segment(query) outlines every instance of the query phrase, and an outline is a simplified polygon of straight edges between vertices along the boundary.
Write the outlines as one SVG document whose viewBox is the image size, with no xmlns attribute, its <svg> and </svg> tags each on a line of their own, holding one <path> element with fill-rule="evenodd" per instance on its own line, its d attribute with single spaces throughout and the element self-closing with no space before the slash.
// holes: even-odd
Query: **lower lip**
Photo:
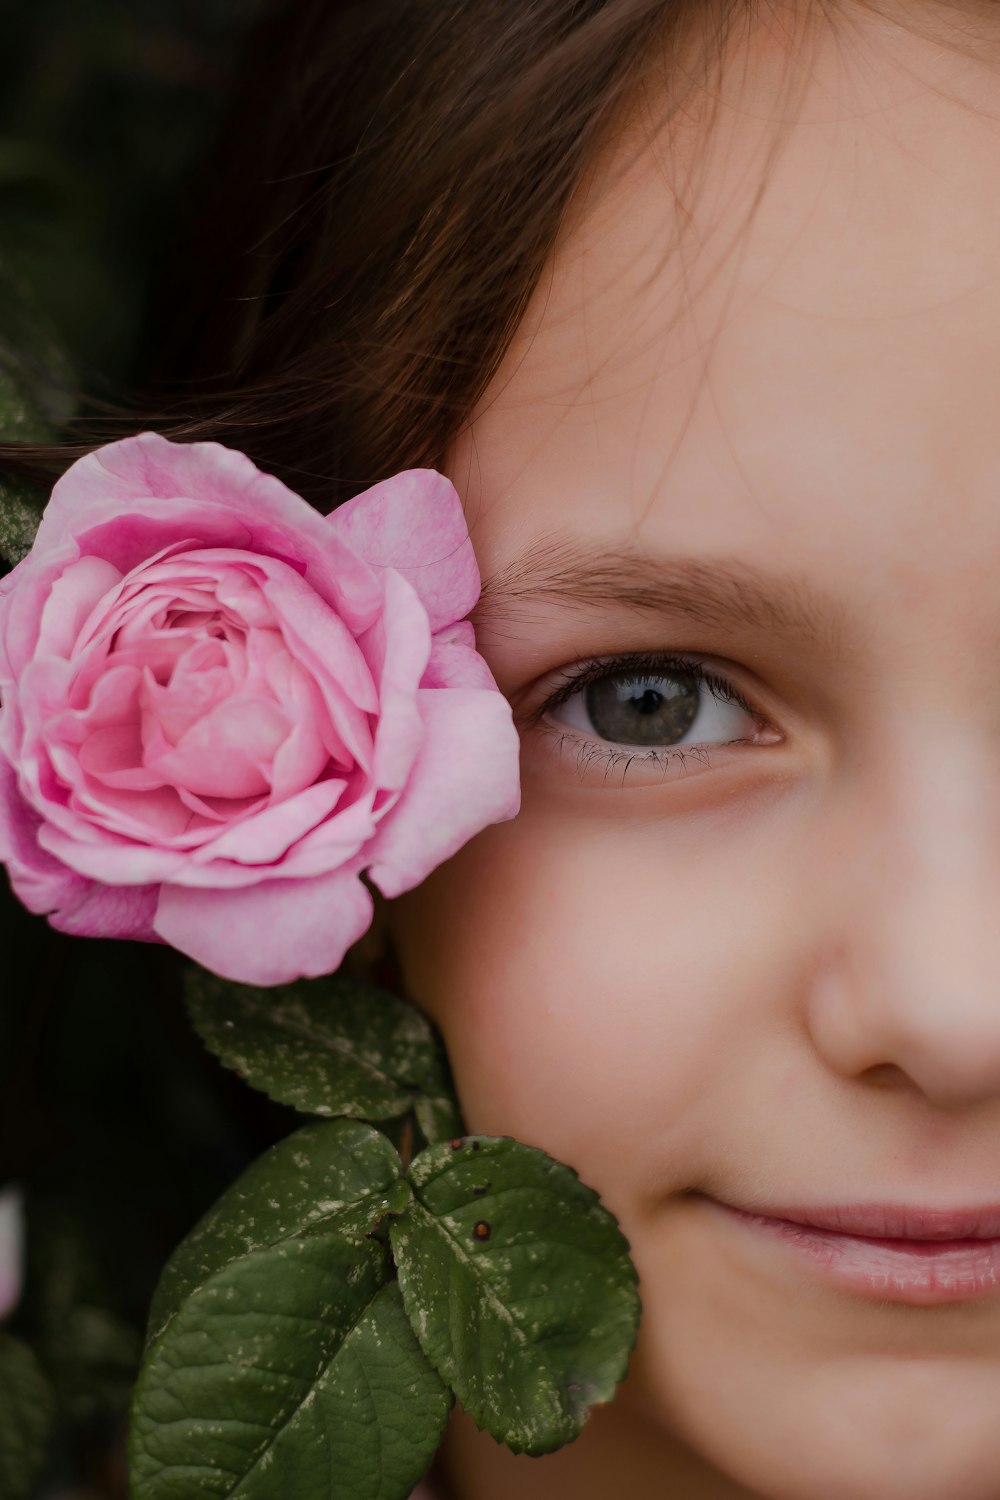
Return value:
<svg viewBox="0 0 1000 1500">
<path fill-rule="evenodd" d="M 789 1221 L 755 1215 L 708 1198 L 707 1202 L 756 1236 L 764 1236 L 795 1251 L 837 1285 L 877 1300 L 927 1306 L 968 1300 L 1000 1290 L 1000 1239 L 931 1241 L 876 1239 L 817 1229 Z"/>
</svg>

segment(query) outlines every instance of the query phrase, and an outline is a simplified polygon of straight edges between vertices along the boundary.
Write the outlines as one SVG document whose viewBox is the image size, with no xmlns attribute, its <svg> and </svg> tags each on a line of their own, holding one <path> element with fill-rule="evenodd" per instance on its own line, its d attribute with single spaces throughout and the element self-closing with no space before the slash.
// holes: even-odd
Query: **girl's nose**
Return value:
<svg viewBox="0 0 1000 1500">
<path fill-rule="evenodd" d="M 970 729 L 943 734 L 939 723 L 933 737 L 907 740 L 907 749 L 860 776 L 834 812 L 817 893 L 830 904 L 823 920 L 824 941 L 807 992 L 807 1019 L 815 1045 L 832 1068 L 855 1078 L 874 1068 L 897 1071 L 939 1108 L 968 1108 L 1000 1097 L 1000 751 Z"/>
</svg>

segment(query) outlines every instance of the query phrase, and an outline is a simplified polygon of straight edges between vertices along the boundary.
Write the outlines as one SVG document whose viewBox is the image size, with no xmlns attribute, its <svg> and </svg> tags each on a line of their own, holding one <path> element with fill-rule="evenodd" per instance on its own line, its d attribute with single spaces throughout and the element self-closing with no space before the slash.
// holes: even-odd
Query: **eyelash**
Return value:
<svg viewBox="0 0 1000 1500">
<path fill-rule="evenodd" d="M 561 684 L 526 718 L 536 728 L 547 714 L 600 678 L 630 673 L 654 675 L 680 671 L 690 674 L 719 700 L 736 704 L 760 724 L 763 718 L 731 681 L 715 672 L 697 658 L 668 653 L 646 653 L 588 660 L 565 674 Z M 617 749 L 595 742 L 586 741 L 560 726 L 559 746 L 568 741 L 577 747 L 578 767 L 582 773 L 595 763 L 604 764 L 607 772 L 623 765 L 625 773 L 634 760 L 647 765 L 683 764 L 692 758 L 707 766 L 711 765 L 711 750 L 726 744 L 748 743 L 740 740 L 715 744 L 643 749 L 634 747 Z"/>
</svg>

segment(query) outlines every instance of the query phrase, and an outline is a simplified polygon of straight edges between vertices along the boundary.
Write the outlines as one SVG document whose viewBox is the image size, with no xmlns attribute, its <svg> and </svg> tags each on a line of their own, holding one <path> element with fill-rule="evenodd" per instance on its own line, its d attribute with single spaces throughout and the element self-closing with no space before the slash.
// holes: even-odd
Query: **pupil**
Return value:
<svg viewBox="0 0 1000 1500">
<path fill-rule="evenodd" d="M 609 675 L 588 684 L 584 692 L 585 706 L 594 729 L 602 737 L 620 745 L 647 747 L 662 747 L 678 742 L 691 726 L 699 709 L 699 681 L 693 673 L 678 671 L 666 675 L 644 676 Z"/>
</svg>

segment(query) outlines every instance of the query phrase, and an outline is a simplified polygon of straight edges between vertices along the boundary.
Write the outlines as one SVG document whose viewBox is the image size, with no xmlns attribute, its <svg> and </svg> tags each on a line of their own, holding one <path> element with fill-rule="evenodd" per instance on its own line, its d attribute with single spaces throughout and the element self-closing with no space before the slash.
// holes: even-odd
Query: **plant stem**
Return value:
<svg viewBox="0 0 1000 1500">
<path fill-rule="evenodd" d="M 406 1117 L 403 1123 L 400 1137 L 399 1152 L 404 1173 L 408 1170 L 412 1159 L 414 1140 L 414 1116 L 411 1111 Z"/>
</svg>

